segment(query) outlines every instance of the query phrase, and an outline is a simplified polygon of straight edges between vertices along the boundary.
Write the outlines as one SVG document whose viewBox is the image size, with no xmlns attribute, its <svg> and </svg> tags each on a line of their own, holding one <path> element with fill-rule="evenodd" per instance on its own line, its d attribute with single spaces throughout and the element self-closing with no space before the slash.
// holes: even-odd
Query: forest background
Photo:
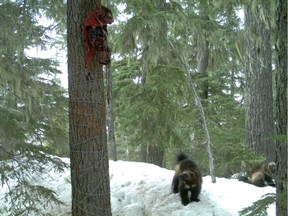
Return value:
<svg viewBox="0 0 288 216">
<path fill-rule="evenodd" d="M 247 170 L 261 161 L 277 161 L 282 170 L 288 170 L 283 165 L 287 160 L 287 64 L 286 43 L 287 31 L 279 31 L 282 18 L 279 14 L 287 17 L 285 2 L 239 1 L 158 1 L 116 0 L 101 2 L 113 11 L 115 22 L 109 28 L 109 45 L 113 52 L 111 65 L 112 81 L 112 98 L 113 124 L 112 137 L 109 141 L 110 158 L 114 160 L 127 160 L 147 162 L 171 169 L 174 167 L 175 154 L 180 151 L 188 153 L 199 165 L 204 175 L 209 174 L 209 164 L 205 146 L 206 138 L 204 133 L 199 110 L 189 86 L 184 66 L 176 52 L 169 44 L 174 44 L 188 68 L 204 109 L 208 128 L 212 142 L 212 149 L 216 176 L 230 177 L 232 174 Z M 67 51 L 66 1 L 13 1 L 3 0 L 0 4 L 1 47 L 0 82 L 0 114 L 1 118 L 0 131 L 0 166 L 2 183 L 17 179 L 18 187 L 12 188 L 9 200 L 20 199 L 18 194 L 31 197 L 37 190 L 48 199 L 57 200 L 51 191 L 40 188 L 35 189 L 27 181 L 26 170 L 42 173 L 41 165 L 50 163 L 60 170 L 67 166 L 51 155 L 69 157 L 69 145 L 68 90 L 61 85 L 59 65 L 63 59 L 29 56 L 29 50 L 44 50 L 57 49 Z M 23 211 L 23 206 L 14 205 L 10 211 Z M 49 25 L 39 24 L 40 19 L 49 19 Z M 245 22 L 237 15 L 245 9 Z M 287 172 L 281 180 L 287 183 Z M 34 196 L 32 204 L 40 199 Z M 16 163 L 19 169 L 13 169 Z M 113 133 L 116 139 L 113 144 Z"/>
</svg>

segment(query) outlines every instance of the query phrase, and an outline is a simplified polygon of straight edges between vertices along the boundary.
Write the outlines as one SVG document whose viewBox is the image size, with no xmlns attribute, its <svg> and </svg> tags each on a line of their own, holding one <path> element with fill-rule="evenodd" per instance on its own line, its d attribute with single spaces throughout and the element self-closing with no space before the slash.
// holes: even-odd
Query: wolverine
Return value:
<svg viewBox="0 0 288 216">
<path fill-rule="evenodd" d="M 241 181 L 252 184 L 259 187 L 271 186 L 274 187 L 276 186 L 273 179 L 274 174 L 276 169 L 276 165 L 275 162 L 271 162 L 267 163 L 264 163 L 260 164 L 251 170 L 251 175 L 249 176 L 241 176 L 237 179 L 240 181 Z"/>
<path fill-rule="evenodd" d="M 177 193 L 179 192 L 181 199 L 182 204 L 185 206 L 189 204 L 191 202 L 196 202 L 200 201 L 199 198 L 198 199 L 201 189 L 203 180 L 199 169 L 196 163 L 192 160 L 188 159 L 187 155 L 181 153 L 177 155 L 176 160 L 177 163 L 175 169 L 175 173 L 172 182 L 172 187 L 173 193 Z"/>
</svg>

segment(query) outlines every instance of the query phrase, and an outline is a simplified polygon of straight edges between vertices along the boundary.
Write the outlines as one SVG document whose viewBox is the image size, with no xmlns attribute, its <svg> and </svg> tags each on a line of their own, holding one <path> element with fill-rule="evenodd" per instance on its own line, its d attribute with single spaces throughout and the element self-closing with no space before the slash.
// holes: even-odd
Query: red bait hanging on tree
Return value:
<svg viewBox="0 0 288 216">
<path fill-rule="evenodd" d="M 97 53 L 99 53 L 99 63 L 106 65 L 110 63 L 111 53 L 110 49 L 108 46 L 107 36 L 108 34 L 107 28 L 107 24 L 111 24 L 114 21 L 112 13 L 109 9 L 103 6 L 97 6 L 95 10 L 90 12 L 86 18 L 84 25 L 84 37 L 86 49 L 86 57 L 85 66 L 86 68 L 90 66 L 90 63 L 93 57 Z"/>
</svg>

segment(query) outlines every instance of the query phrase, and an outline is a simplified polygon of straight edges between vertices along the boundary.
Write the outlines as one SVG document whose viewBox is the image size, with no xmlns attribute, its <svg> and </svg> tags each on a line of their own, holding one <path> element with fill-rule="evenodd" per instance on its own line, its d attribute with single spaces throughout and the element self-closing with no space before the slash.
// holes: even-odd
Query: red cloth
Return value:
<svg viewBox="0 0 288 216">
<path fill-rule="evenodd" d="M 100 55 L 99 63 L 104 64 L 108 64 L 110 61 L 111 53 L 109 47 L 108 48 L 107 37 L 108 33 L 107 28 L 107 24 L 111 24 L 114 21 L 113 18 L 112 12 L 107 8 L 103 6 L 97 6 L 95 10 L 90 12 L 86 18 L 84 24 L 84 37 L 86 49 L 86 56 L 85 67 L 89 67 L 91 61 L 94 55 L 98 52 L 100 53 L 99 57 Z"/>
</svg>

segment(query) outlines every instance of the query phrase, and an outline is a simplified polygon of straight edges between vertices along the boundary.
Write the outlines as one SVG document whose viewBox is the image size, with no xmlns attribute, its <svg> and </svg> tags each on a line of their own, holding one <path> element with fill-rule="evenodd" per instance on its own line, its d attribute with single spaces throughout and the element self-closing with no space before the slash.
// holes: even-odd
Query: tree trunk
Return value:
<svg viewBox="0 0 288 216">
<path fill-rule="evenodd" d="M 115 133 L 114 122 L 112 104 L 112 78 L 110 69 L 110 65 L 109 63 L 106 67 L 106 74 L 107 92 L 107 117 L 108 135 L 108 140 L 110 147 L 110 157 L 113 161 L 117 161 L 117 152 L 115 138 Z"/>
<path fill-rule="evenodd" d="M 277 64 L 276 77 L 276 121 L 277 137 L 279 137 L 276 142 L 276 162 L 277 166 L 276 173 L 276 216 L 282 216 L 287 214 L 287 148 L 287 95 L 287 30 L 287 0 L 277 0 L 276 23 L 277 28 L 276 53 Z"/>
<path fill-rule="evenodd" d="M 164 159 L 165 151 L 163 147 L 161 146 L 157 146 L 154 144 L 150 144 L 148 147 L 147 162 L 150 163 L 157 165 L 161 167 L 164 167 Z"/>
<path fill-rule="evenodd" d="M 209 58 L 209 43 L 206 39 L 204 42 L 200 42 L 198 49 L 197 60 L 197 69 L 200 74 L 201 79 L 200 84 L 200 91 L 199 95 L 202 100 L 206 103 L 208 98 L 209 92 L 208 86 L 209 88 L 208 81 L 208 74 L 207 70 Z"/>
<path fill-rule="evenodd" d="M 273 109 L 272 84 L 271 47 L 269 27 L 268 16 L 266 20 L 261 19 L 261 10 L 267 10 L 264 12 L 268 14 L 269 8 L 264 4 L 268 4 L 263 1 L 263 5 L 257 6 L 257 8 L 248 6 L 245 11 L 246 43 L 246 57 L 245 61 L 246 67 L 245 71 L 246 75 L 246 141 L 249 147 L 255 150 L 256 154 L 263 155 L 270 161 L 275 161 L 275 143 L 272 139 L 274 134 L 273 121 Z"/>
<path fill-rule="evenodd" d="M 140 161 L 143 162 L 147 162 L 147 156 L 148 158 L 147 153 L 147 144 L 146 143 L 142 143 L 140 147 Z"/>
<path fill-rule="evenodd" d="M 189 70 L 186 64 L 183 60 L 179 52 L 172 43 L 170 40 L 169 42 L 172 48 L 175 52 L 180 62 L 183 66 L 187 76 L 188 84 L 195 98 L 197 107 L 198 107 L 200 112 L 201 120 L 202 125 L 206 140 L 204 144 L 208 155 L 209 167 L 211 178 L 212 183 L 216 183 L 215 171 L 214 166 L 214 161 L 211 149 L 212 142 L 211 141 L 210 136 L 207 125 L 206 120 L 205 113 L 202 105 L 201 100 L 198 95 L 194 84 L 191 77 Z"/>
<path fill-rule="evenodd" d="M 88 12 L 94 10 L 97 4 L 101 4 L 99 0 L 68 0 L 67 7 L 68 12 L 67 16 L 68 54 L 69 108 L 69 126 L 70 150 L 72 197 L 72 216 L 79 216 L 92 215 L 103 216 L 107 216 L 111 215 L 108 157 L 107 144 L 104 88 L 102 67 L 98 63 L 96 57 L 93 58 L 89 69 L 84 69 L 85 53 L 85 49 L 83 35 L 84 20 Z"/>
</svg>

